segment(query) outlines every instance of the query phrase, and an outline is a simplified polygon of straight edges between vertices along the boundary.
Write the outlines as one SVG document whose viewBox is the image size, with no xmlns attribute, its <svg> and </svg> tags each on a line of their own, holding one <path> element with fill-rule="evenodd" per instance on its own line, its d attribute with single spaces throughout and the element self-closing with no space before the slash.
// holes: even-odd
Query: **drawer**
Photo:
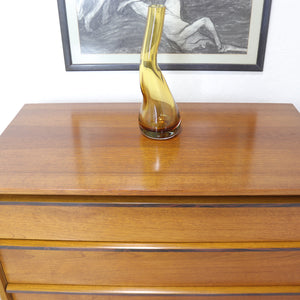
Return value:
<svg viewBox="0 0 300 300">
<path fill-rule="evenodd" d="M 197 201 L 185 203 L 176 203 L 176 201 L 169 203 L 118 203 L 114 202 L 106 203 L 62 203 L 58 204 L 52 203 L 29 204 L 0 202 L 0 238 L 5 239 L 62 240 L 87 241 L 132 242 L 230 242 L 277 241 L 300 241 L 300 203 L 294 203 L 217 203 L 221 199 L 216 199 L 215 203 L 199 203 L 199 198 Z"/>
<path fill-rule="evenodd" d="M 214 245 L 203 247 L 201 245 L 186 247 L 178 245 L 178 248 L 159 246 L 140 245 L 139 249 L 132 247 L 107 248 L 99 245 L 83 249 L 71 245 L 67 248 L 55 247 L 54 242 L 52 247 L 39 247 L 35 249 L 1 249 L 0 257 L 8 283 L 18 283 L 82 285 L 154 287 L 236 286 L 281 286 L 300 285 L 300 247 L 289 249 L 281 246 L 275 247 L 268 245 L 258 248 L 252 244 L 248 245 L 238 244 L 234 246 L 223 244 Z"/>
</svg>

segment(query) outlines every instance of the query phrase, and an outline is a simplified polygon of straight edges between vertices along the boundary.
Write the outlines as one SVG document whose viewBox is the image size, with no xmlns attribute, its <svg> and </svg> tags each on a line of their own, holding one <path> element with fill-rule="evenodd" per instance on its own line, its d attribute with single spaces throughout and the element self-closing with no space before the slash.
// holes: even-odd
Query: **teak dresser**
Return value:
<svg viewBox="0 0 300 300">
<path fill-rule="evenodd" d="M 300 299 L 300 114 L 292 104 L 179 104 L 184 129 L 178 137 L 165 141 L 154 141 L 142 136 L 137 125 L 139 104 L 32 104 L 24 107 L 0 138 L 0 300 L 159 300 L 265 300 Z"/>
</svg>

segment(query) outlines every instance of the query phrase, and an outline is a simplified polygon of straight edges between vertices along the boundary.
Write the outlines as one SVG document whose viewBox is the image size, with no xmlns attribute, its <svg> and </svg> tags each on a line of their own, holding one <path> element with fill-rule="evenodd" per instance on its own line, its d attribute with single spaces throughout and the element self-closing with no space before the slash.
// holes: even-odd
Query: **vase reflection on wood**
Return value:
<svg viewBox="0 0 300 300">
<path fill-rule="evenodd" d="M 165 7 L 162 5 L 151 5 L 148 9 L 148 13 L 147 22 L 142 50 L 141 52 L 140 73 L 140 84 L 143 97 L 143 101 L 139 116 L 139 123 L 142 133 L 146 136 L 153 139 L 168 139 L 173 137 L 179 133 L 181 121 L 179 111 L 163 75 L 157 63 L 157 53 L 161 38 L 163 28 L 165 12 Z"/>
</svg>

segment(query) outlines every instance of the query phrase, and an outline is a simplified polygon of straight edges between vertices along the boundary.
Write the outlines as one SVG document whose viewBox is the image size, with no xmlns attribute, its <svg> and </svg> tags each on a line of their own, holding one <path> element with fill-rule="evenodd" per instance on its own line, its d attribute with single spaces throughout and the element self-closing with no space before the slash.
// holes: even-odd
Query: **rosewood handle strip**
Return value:
<svg viewBox="0 0 300 300">
<path fill-rule="evenodd" d="M 183 196 L 179 197 L 173 196 L 159 196 L 157 197 L 149 196 L 67 196 L 36 195 L 0 195 L 0 205 L 49 206 L 73 206 L 112 207 L 300 207 L 300 196 L 221 196 L 215 197 L 211 196 L 205 197 L 203 196 L 199 197 L 191 196 L 193 197 Z"/>
<path fill-rule="evenodd" d="M 0 239 L 0 249 L 38 250 L 57 250 L 90 251 L 121 252 L 125 251 L 132 252 L 224 252 L 271 251 L 300 251 L 300 242 L 256 242 L 248 243 L 250 242 L 230 243 L 196 243 L 129 243 L 107 242 L 86 242 L 64 241 L 51 241 L 29 240 L 12 240 Z"/>
<path fill-rule="evenodd" d="M 39 293 L 62 294 L 83 294 L 90 295 L 88 294 L 99 295 L 129 295 L 133 296 L 142 295 L 146 296 L 150 295 L 157 296 L 159 295 L 164 296 L 194 296 L 217 295 L 221 296 L 232 295 L 300 295 L 300 286 L 269 286 L 229 287 L 130 287 L 108 286 L 94 286 L 72 285 L 52 285 L 30 284 L 9 284 L 7 290 L 11 293 Z"/>
</svg>

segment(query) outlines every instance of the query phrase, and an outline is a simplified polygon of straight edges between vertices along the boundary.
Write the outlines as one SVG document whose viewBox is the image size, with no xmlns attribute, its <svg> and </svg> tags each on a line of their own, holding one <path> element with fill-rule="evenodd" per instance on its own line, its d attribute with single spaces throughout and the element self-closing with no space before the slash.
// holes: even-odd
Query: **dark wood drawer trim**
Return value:
<svg viewBox="0 0 300 300">
<path fill-rule="evenodd" d="M 299 300 L 299 295 L 294 295 L 288 294 L 283 296 L 281 295 L 270 295 L 256 296 L 258 295 L 248 296 L 243 295 L 239 296 L 238 295 L 232 296 L 216 296 L 212 295 L 198 296 L 166 296 L 168 295 L 160 296 L 149 296 L 145 295 L 137 296 L 132 295 L 128 296 L 120 295 L 122 296 L 116 295 L 113 296 L 109 295 L 85 295 L 63 294 L 52 294 L 46 293 L 42 294 L 40 293 L 36 294 L 30 293 L 17 293 L 13 294 L 13 300 L 138 300 L 157 300 L 284 300 Z"/>
<path fill-rule="evenodd" d="M 22 205 L 45 206 L 65 206 L 110 207 L 200 207 L 211 207 L 213 208 L 224 207 L 300 207 L 300 196 L 233 196 L 178 196 L 65 196 L 21 195 L 0 195 L 0 205 Z"/>
<path fill-rule="evenodd" d="M 108 295 L 141 296 L 215 296 L 239 296 L 278 295 L 300 295 L 300 286 L 270 286 L 238 287 L 132 287 L 98 286 L 66 285 L 51 285 L 29 284 L 8 284 L 7 289 L 7 293 L 38 293 L 61 294 L 93 295 Z"/>
<path fill-rule="evenodd" d="M 257 252 L 280 251 L 300 251 L 300 242 L 261 242 L 221 243 L 129 243 L 107 242 L 86 242 L 64 241 L 52 241 L 30 240 L 10 240 L 0 239 L 0 249 L 32 250 L 72 251 L 119 252 Z"/>
</svg>

